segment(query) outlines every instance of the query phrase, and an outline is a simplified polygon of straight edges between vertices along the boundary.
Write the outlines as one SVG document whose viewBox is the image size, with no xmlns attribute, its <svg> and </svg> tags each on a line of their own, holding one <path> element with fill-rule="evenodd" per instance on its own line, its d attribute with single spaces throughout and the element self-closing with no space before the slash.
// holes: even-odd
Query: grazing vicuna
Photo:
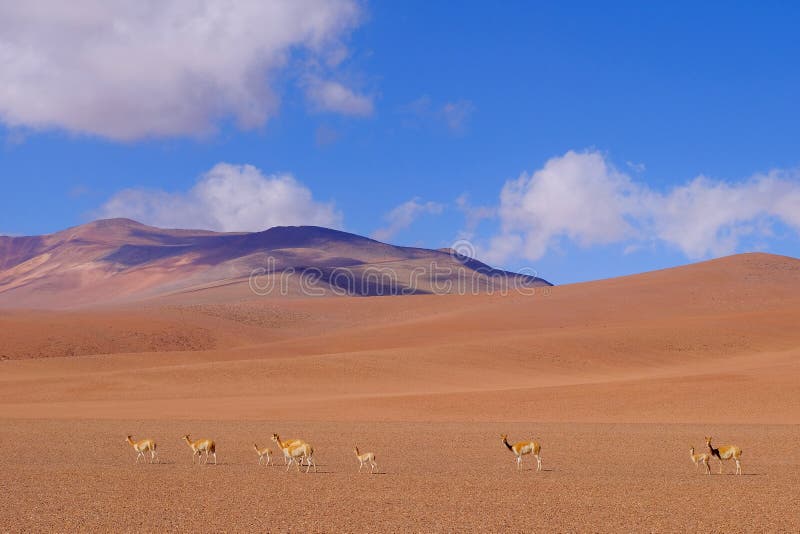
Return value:
<svg viewBox="0 0 800 534">
<path fill-rule="evenodd" d="M 539 443 L 532 440 L 528 442 L 519 442 L 512 445 L 508 442 L 506 433 L 500 436 L 503 444 L 516 456 L 516 461 L 518 469 L 521 469 L 521 460 L 524 455 L 531 454 L 537 459 L 537 466 L 536 471 L 541 471 L 542 467 L 541 451 L 541 447 Z"/>
<path fill-rule="evenodd" d="M 266 465 L 270 465 L 271 461 L 272 451 L 267 447 L 260 449 L 256 444 L 252 444 L 259 458 L 259 466 L 263 463 L 266 457 Z"/>
<path fill-rule="evenodd" d="M 709 465 L 710 453 L 695 453 L 695 448 L 693 445 L 690 449 L 690 457 L 692 461 L 695 465 L 697 470 L 701 464 L 704 466 L 706 471 L 706 474 L 710 474 L 710 467 Z"/>
<path fill-rule="evenodd" d="M 205 463 L 207 464 L 209 460 L 209 454 L 213 455 L 215 461 L 215 465 L 217 464 L 216 445 L 214 441 L 210 439 L 201 439 L 192 441 L 188 434 L 182 437 L 193 451 L 193 464 L 195 456 L 198 458 L 198 464 L 201 462 L 200 457 L 203 452 L 205 452 Z"/>
<path fill-rule="evenodd" d="M 140 457 L 145 458 L 145 453 L 150 452 L 150 463 L 152 463 L 156 460 L 157 452 L 157 447 L 155 441 L 152 439 L 143 439 L 135 442 L 130 434 L 126 438 L 126 442 L 130 444 L 137 453 L 136 460 L 138 464 Z"/>
<path fill-rule="evenodd" d="M 370 473 L 373 473 L 377 466 L 374 453 L 368 452 L 360 454 L 357 446 L 354 446 L 354 451 L 357 458 L 360 464 L 359 467 L 359 474 L 365 464 L 369 464 L 371 466 Z"/>
<path fill-rule="evenodd" d="M 725 445 L 714 448 L 711 443 L 712 437 L 707 435 L 705 438 L 710 454 L 718 459 L 720 468 L 718 473 L 722 474 L 723 460 L 734 459 L 736 466 L 736 474 L 741 475 L 742 473 L 740 461 L 740 457 L 742 453 L 742 449 L 740 447 L 733 445 Z"/>
</svg>

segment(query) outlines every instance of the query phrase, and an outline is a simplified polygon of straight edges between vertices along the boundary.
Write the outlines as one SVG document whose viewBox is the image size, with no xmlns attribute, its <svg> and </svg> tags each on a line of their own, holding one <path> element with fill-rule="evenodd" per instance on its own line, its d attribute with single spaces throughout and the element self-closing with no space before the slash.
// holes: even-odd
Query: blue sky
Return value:
<svg viewBox="0 0 800 534">
<path fill-rule="evenodd" d="M 184 0 L 173 0 L 156 10 L 85 7 L 69 11 L 0 6 L 0 151 L 0 234 L 46 234 L 102 216 L 130 216 L 153 224 L 250 231 L 277 224 L 324 224 L 397 243 L 437 248 L 467 241 L 481 260 L 512 269 L 530 267 L 555 284 L 615 276 L 754 249 L 800 257 L 800 71 L 799 8 L 789 3 L 583 3 L 465 3 L 456 9 L 444 2 L 276 2 L 269 11 L 258 1 L 228 18 Z"/>
</svg>

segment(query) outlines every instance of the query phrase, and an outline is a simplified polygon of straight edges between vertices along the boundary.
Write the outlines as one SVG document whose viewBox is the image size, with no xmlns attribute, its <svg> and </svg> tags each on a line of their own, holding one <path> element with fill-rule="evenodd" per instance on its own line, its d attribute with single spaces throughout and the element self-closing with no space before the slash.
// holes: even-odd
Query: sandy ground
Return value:
<svg viewBox="0 0 800 534">
<path fill-rule="evenodd" d="M 6 501 L 0 509 L 0 531 L 84 530 L 339 531 L 680 531 L 739 532 L 800 530 L 800 451 L 800 260 L 752 254 L 631 277 L 554 288 L 531 295 L 480 295 L 225 301 L 218 292 L 208 305 L 199 294 L 136 307 L 68 312 L 2 311 L 0 320 L 0 486 Z M 307 475 L 257 467 L 252 442 L 265 443 L 272 432 L 305 438 L 317 447 L 320 473 Z M 692 444 L 701 449 L 706 434 L 742 446 L 745 476 L 696 475 L 687 451 Z M 515 473 L 511 455 L 499 442 L 501 431 L 516 439 L 541 438 L 546 471 Z M 188 447 L 178 439 L 185 433 L 218 440 L 220 466 L 192 467 Z M 163 464 L 135 466 L 125 435 L 154 437 L 161 445 Z M 356 476 L 353 443 L 378 454 L 382 474 Z"/>
<path fill-rule="evenodd" d="M 797 426 L 620 424 L 310 423 L 187 421 L 16 421 L 3 421 L 0 446 L 4 452 L 1 483 L 5 502 L 0 512 L 0 530 L 17 531 L 189 531 L 356 531 L 573 531 L 616 532 L 623 531 L 786 532 L 800 529 L 796 488 L 800 482 L 800 454 L 796 446 L 800 431 Z M 273 431 L 304 437 L 316 445 L 319 473 L 286 472 L 283 467 L 259 467 L 250 443 L 266 440 Z M 735 435 L 743 453 L 744 476 L 732 476 L 733 464 L 724 465 L 724 475 L 697 473 L 689 459 L 688 446 L 701 444 L 704 431 L 724 437 Z M 500 432 L 541 438 L 544 471 L 536 473 L 527 458 L 520 473 L 497 436 Z M 219 466 L 193 466 L 188 447 L 177 438 L 188 431 L 218 438 Z M 122 439 L 129 431 L 159 439 L 162 464 L 134 465 L 134 453 Z M 355 443 L 376 453 L 381 471 L 376 475 L 357 474 L 357 463 L 350 447 Z"/>
</svg>

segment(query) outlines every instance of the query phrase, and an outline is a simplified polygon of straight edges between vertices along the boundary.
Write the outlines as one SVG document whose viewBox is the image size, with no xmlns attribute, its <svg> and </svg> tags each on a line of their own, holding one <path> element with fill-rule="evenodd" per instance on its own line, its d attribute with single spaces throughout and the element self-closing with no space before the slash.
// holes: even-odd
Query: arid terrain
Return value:
<svg viewBox="0 0 800 534">
<path fill-rule="evenodd" d="M 746 254 L 657 272 L 581 284 L 536 287 L 533 294 L 412 295 L 408 296 L 262 298 L 248 293 L 240 284 L 204 286 L 110 306 L 84 305 L 74 309 L 4 309 L 0 314 L 0 440 L 4 502 L 0 515 L 0 531 L 84 530 L 325 531 L 684 531 L 739 532 L 800 530 L 800 452 L 795 445 L 800 435 L 800 260 L 764 254 Z M 285 473 L 283 467 L 259 467 L 251 444 L 266 445 L 272 433 L 308 439 L 316 447 L 319 473 Z M 711 477 L 696 472 L 689 458 L 689 446 L 704 450 L 703 436 L 711 434 L 716 444 L 734 443 L 742 448 L 743 476 L 733 476 L 733 462 L 726 462 L 722 476 L 714 460 Z M 535 438 L 541 442 L 545 470 L 535 473 L 529 456 L 516 473 L 512 454 L 500 443 L 499 433 L 508 433 L 512 441 Z M 179 438 L 186 433 L 218 440 L 219 466 L 193 466 L 189 449 Z M 157 465 L 136 465 L 126 434 L 158 440 L 162 462 Z M 381 474 L 358 474 L 353 445 L 376 452 Z"/>
</svg>

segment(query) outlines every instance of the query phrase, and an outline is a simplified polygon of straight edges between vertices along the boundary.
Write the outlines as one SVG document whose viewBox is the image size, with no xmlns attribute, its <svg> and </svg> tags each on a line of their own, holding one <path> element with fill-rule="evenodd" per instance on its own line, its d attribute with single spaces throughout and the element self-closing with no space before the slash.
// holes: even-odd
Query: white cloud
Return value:
<svg viewBox="0 0 800 534">
<path fill-rule="evenodd" d="M 463 213 L 465 218 L 464 228 L 458 234 L 457 239 L 463 239 L 470 240 L 474 237 L 476 229 L 483 220 L 495 218 L 497 215 L 497 211 L 496 207 L 490 206 L 473 206 L 470 201 L 468 194 L 465 193 L 456 198 L 455 202 L 457 209 Z"/>
<path fill-rule="evenodd" d="M 279 98 L 270 84 L 298 49 L 313 60 L 306 63 L 336 68 L 346 50 L 341 41 L 360 20 L 360 8 L 356 0 L 294 0 L 248 1 L 234 3 L 186 0 L 130 2 L 122 0 L 91 0 L 64 3 L 35 0 L 23 2 L 0 2 L 0 120 L 10 126 L 36 129 L 55 128 L 125 141 L 150 136 L 203 135 L 213 131 L 219 119 L 234 118 L 241 128 L 262 126 L 279 105 Z"/>
<path fill-rule="evenodd" d="M 460 100 L 453 102 L 448 102 L 443 105 L 439 113 L 442 119 L 451 131 L 456 132 L 462 132 L 465 128 L 467 122 L 474 111 L 475 107 L 471 101 L 467 100 Z"/>
<path fill-rule="evenodd" d="M 126 217 L 155 226 L 173 228 L 197 228 L 224 231 L 260 231 L 274 226 L 287 225 L 313 225 L 331 227 L 342 227 L 342 217 L 333 204 L 315 201 L 310 190 L 289 175 L 264 176 L 257 168 L 250 165 L 235 165 L 219 163 L 201 177 L 199 181 L 188 192 L 170 193 L 159 190 L 127 189 L 116 194 L 101 207 L 98 214 L 101 218 Z"/>
<path fill-rule="evenodd" d="M 727 255 L 736 251 L 742 237 L 749 235 L 770 235 L 775 218 L 800 231 L 800 220 L 797 215 L 800 210 L 800 182 L 786 173 L 775 171 L 766 175 L 757 175 L 744 182 L 730 183 L 714 180 L 701 176 L 665 195 L 650 195 L 642 201 L 653 221 L 655 236 L 678 247 L 690 258 Z"/>
<path fill-rule="evenodd" d="M 550 159 L 543 168 L 531 175 L 523 174 L 517 179 L 508 181 L 501 190 L 498 212 L 503 232 L 494 238 L 488 256 L 491 261 L 502 262 L 510 251 L 517 250 L 522 257 L 535 260 L 542 257 L 557 237 L 565 237 L 586 246 L 617 241 L 632 235 L 634 231 L 626 219 L 627 215 L 636 210 L 635 188 L 629 178 L 608 165 L 600 152 L 580 153 L 569 151 L 564 156 Z M 505 242 L 509 241 L 519 246 L 512 247 Z"/>
<path fill-rule="evenodd" d="M 507 182 L 501 191 L 498 212 L 501 228 L 498 234 L 492 237 L 482 256 L 489 261 L 501 263 L 512 257 L 537 260 L 564 239 L 585 247 L 600 244 L 621 243 L 628 253 L 648 243 L 661 242 L 678 249 L 692 260 L 735 253 L 745 236 L 769 237 L 778 220 L 800 232 L 800 181 L 796 173 L 775 171 L 740 182 L 713 180 L 702 176 L 666 192 L 656 192 L 613 167 L 601 153 L 595 151 L 579 152 L 570 151 L 562 156 L 550 159 L 540 171 Z"/>
<path fill-rule="evenodd" d="M 370 116 L 373 112 L 373 103 L 370 97 L 358 94 L 338 82 L 313 79 L 309 82 L 306 92 L 307 97 L 311 104 L 314 111 L 321 112 L 333 112 L 346 115 L 361 116 Z"/>
<path fill-rule="evenodd" d="M 376 230 L 372 235 L 373 238 L 381 241 L 386 241 L 390 239 L 400 231 L 408 227 L 420 216 L 426 214 L 440 214 L 444 208 L 442 204 L 430 201 L 422 203 L 418 198 L 414 198 L 397 206 L 384 216 L 388 226 Z"/>
<path fill-rule="evenodd" d="M 643 163 L 635 163 L 630 161 L 626 161 L 626 165 L 633 171 L 637 173 L 641 173 L 645 171 L 647 166 Z"/>
<path fill-rule="evenodd" d="M 471 101 L 463 99 L 436 105 L 428 95 L 423 96 L 401 107 L 400 112 L 406 115 L 407 119 L 403 122 L 408 126 L 419 126 L 425 124 L 443 124 L 453 133 L 463 133 L 471 116 L 475 110 L 475 106 Z"/>
</svg>

